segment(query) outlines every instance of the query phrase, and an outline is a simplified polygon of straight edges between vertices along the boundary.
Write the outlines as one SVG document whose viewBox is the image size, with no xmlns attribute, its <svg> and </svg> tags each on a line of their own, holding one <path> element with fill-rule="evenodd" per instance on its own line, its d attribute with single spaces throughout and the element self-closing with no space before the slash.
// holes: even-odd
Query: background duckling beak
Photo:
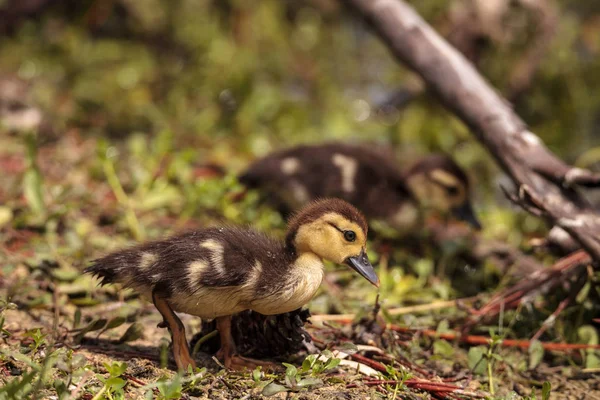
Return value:
<svg viewBox="0 0 600 400">
<path fill-rule="evenodd" d="M 365 278 L 376 287 L 379 287 L 379 280 L 370 262 L 364 249 L 362 249 L 360 254 L 357 256 L 348 257 L 345 261 L 346 265 L 347 264 Z"/>
<path fill-rule="evenodd" d="M 452 213 L 459 219 L 464 221 L 468 223 L 477 230 L 481 230 L 482 227 L 475 214 L 470 203 L 466 202 L 462 205 L 452 209 Z"/>
</svg>

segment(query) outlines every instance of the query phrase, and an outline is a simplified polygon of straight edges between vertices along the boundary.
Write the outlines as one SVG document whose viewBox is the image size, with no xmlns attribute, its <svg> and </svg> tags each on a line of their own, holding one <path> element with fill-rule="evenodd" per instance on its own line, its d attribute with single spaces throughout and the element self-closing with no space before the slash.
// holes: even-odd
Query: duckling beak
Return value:
<svg viewBox="0 0 600 400">
<path fill-rule="evenodd" d="M 362 249 L 360 254 L 357 256 L 348 257 L 345 261 L 346 265 L 347 264 L 365 278 L 376 287 L 379 287 L 379 280 L 372 266 L 364 249 Z"/>
<path fill-rule="evenodd" d="M 468 223 L 477 230 L 481 230 L 482 227 L 475 214 L 470 203 L 466 201 L 464 204 L 453 209 L 452 208 L 452 213 L 459 219 L 464 221 Z"/>
</svg>

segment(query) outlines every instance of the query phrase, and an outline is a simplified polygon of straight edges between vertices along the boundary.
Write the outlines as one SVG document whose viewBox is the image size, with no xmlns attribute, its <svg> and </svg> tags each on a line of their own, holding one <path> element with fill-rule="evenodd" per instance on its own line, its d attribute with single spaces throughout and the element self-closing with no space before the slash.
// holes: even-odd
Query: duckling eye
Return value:
<svg viewBox="0 0 600 400">
<path fill-rule="evenodd" d="M 459 192 L 459 188 L 455 186 L 446 186 L 445 188 L 447 193 L 451 196 L 456 196 Z"/>
<path fill-rule="evenodd" d="M 344 234 L 344 238 L 349 242 L 354 242 L 356 239 L 356 234 L 355 232 L 350 230 L 347 230 L 343 232 Z"/>
</svg>

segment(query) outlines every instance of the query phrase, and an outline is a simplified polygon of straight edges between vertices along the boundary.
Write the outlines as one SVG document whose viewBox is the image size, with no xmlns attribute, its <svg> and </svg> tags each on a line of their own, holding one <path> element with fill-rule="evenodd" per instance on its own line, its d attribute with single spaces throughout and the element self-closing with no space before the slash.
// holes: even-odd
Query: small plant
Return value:
<svg viewBox="0 0 600 400">
<path fill-rule="evenodd" d="M 123 389 L 128 382 L 120 376 L 127 370 L 127 364 L 124 362 L 112 362 L 111 364 L 103 363 L 109 375 L 108 379 L 98 374 L 96 376 L 104 385 L 100 391 L 94 396 L 93 400 L 104 398 L 111 400 L 114 399 L 123 399 L 125 395 Z"/>
<path fill-rule="evenodd" d="M 24 354 L 0 348 L 0 360 L 4 357 L 9 357 L 27 365 L 30 369 L 15 379 L 0 385 L 0 400 L 9 399 L 20 399 L 39 398 L 37 395 L 41 389 L 52 382 L 50 374 L 52 369 L 56 364 L 64 353 L 60 350 L 51 352 L 44 357 L 39 362 Z"/>
<path fill-rule="evenodd" d="M 146 398 L 148 399 L 171 400 L 178 399 L 181 397 L 183 389 L 182 378 L 180 374 L 177 374 L 170 380 L 165 377 L 158 380 L 153 386 L 157 389 L 156 391 L 150 390 L 146 392 Z"/>
<path fill-rule="evenodd" d="M 282 363 L 286 368 L 285 376 L 283 385 L 273 382 L 268 383 L 263 389 L 262 394 L 266 396 L 271 396 L 278 393 L 291 391 L 296 392 L 323 385 L 323 381 L 316 376 L 335 368 L 340 364 L 341 360 L 334 357 L 330 350 L 325 350 L 320 355 L 312 354 L 306 357 L 299 370 L 296 366 L 286 363 Z M 260 371 L 253 373 L 253 380 L 260 379 Z"/>
<path fill-rule="evenodd" d="M 542 386 L 541 400 L 549 400 L 551 392 L 551 386 L 550 382 L 546 381 L 545 381 Z M 531 395 L 532 396 L 527 396 L 522 399 L 526 400 L 538 400 L 534 390 Z"/>
<path fill-rule="evenodd" d="M 315 376 L 332 369 L 336 368 L 340 364 L 341 360 L 332 356 L 334 355 L 328 350 L 324 350 L 320 355 L 312 354 L 307 356 L 303 362 L 301 368 L 301 372 L 304 373 L 310 372 L 312 376 Z"/>
<path fill-rule="evenodd" d="M 392 364 L 388 364 L 384 367 L 386 367 L 387 378 L 394 380 L 400 381 L 403 384 L 407 379 L 411 379 L 413 376 L 412 374 L 403 368 L 399 369 L 395 368 Z"/>
<path fill-rule="evenodd" d="M 0 299 L 0 338 L 5 338 L 11 336 L 11 333 L 5 329 L 4 330 L 5 319 L 4 315 L 4 311 L 8 309 L 15 309 L 18 307 L 13 303 L 11 303 L 2 299 Z"/>
<path fill-rule="evenodd" d="M 40 328 L 35 328 L 37 329 L 30 330 L 25 333 L 24 336 L 32 339 L 32 343 L 29 346 L 30 351 L 32 354 L 36 354 L 40 348 L 46 345 L 46 334 L 43 334 Z"/>
<path fill-rule="evenodd" d="M 153 383 L 144 386 L 144 389 L 148 389 L 145 393 L 145 398 L 149 399 L 168 400 L 177 399 L 181 398 L 183 392 L 193 389 L 206 374 L 206 368 L 197 369 L 194 374 L 190 365 L 188 372 L 189 376 L 184 378 L 179 372 L 170 379 L 165 376 Z"/>
<path fill-rule="evenodd" d="M 399 390 L 403 387 L 406 380 L 411 379 L 413 375 L 407 371 L 403 368 L 399 369 L 395 368 L 392 364 L 387 364 L 386 367 L 387 378 L 398 382 L 394 386 L 392 390 L 391 385 L 386 385 L 386 389 L 392 392 L 392 396 L 391 398 L 395 399 Z"/>
<path fill-rule="evenodd" d="M 490 393 L 493 395 L 495 391 L 494 387 L 493 374 L 494 365 L 496 361 L 503 361 L 502 356 L 496 353 L 497 348 L 502 344 L 503 337 L 492 332 L 490 332 L 491 339 L 488 347 L 479 346 L 469 349 L 468 357 L 469 367 L 474 373 L 481 374 L 487 372 L 489 388 Z"/>
</svg>

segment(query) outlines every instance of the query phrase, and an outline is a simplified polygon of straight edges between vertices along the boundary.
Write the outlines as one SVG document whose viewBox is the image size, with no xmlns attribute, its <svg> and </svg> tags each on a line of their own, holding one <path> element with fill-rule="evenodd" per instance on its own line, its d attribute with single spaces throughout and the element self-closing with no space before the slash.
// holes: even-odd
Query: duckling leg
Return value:
<svg viewBox="0 0 600 400">
<path fill-rule="evenodd" d="M 279 368 L 278 364 L 243 357 L 237 354 L 235 344 L 231 332 L 231 316 L 225 316 L 216 318 L 217 328 L 220 334 L 221 348 L 217 354 L 218 356 L 223 358 L 225 367 L 235 370 L 242 370 L 246 368 L 250 369 L 254 369 L 258 366 L 261 366 L 265 369 L 275 370 Z"/>
<path fill-rule="evenodd" d="M 161 297 L 156 291 L 153 291 L 152 296 L 153 302 L 155 306 L 164 318 L 162 325 L 168 328 L 172 338 L 173 350 L 175 361 L 179 370 L 187 371 L 188 365 L 191 365 L 195 370 L 196 364 L 189 352 L 188 346 L 185 333 L 185 327 L 181 321 L 173 311 L 166 300 Z"/>
</svg>

